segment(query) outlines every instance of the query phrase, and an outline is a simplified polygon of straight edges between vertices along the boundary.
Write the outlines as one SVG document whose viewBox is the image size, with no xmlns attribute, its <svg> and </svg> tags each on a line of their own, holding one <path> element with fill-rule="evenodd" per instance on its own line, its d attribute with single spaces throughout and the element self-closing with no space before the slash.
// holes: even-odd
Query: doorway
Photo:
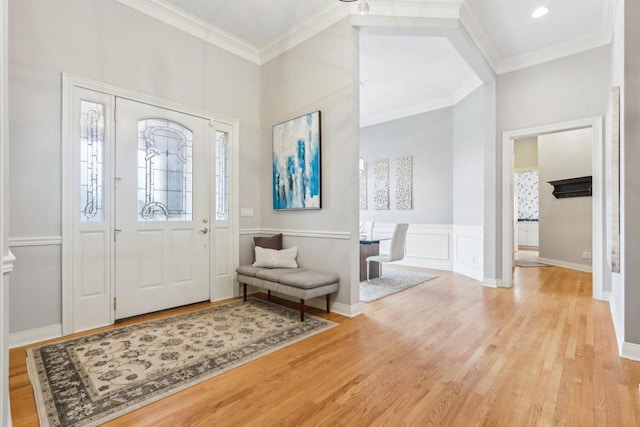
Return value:
<svg viewBox="0 0 640 427">
<path fill-rule="evenodd" d="M 595 118 L 579 120 L 511 131 L 503 133 L 502 158 L 503 156 L 502 175 L 502 284 L 506 288 L 512 286 L 512 276 L 514 241 L 514 202 L 513 198 L 514 190 L 513 182 L 514 164 L 514 143 L 516 139 L 580 129 L 590 129 L 592 137 L 592 169 L 593 173 L 592 184 L 592 227 L 591 231 L 592 245 L 592 255 L 593 299 L 603 299 L 603 260 L 604 222 L 602 209 L 603 203 L 603 183 L 604 179 L 602 163 L 603 159 L 602 128 L 602 120 L 599 116 Z"/>
<path fill-rule="evenodd" d="M 63 142 L 63 170 L 68 171 L 63 177 L 63 335 L 114 323 L 117 319 L 202 301 L 234 297 L 233 274 L 238 261 L 235 249 L 238 245 L 237 155 L 235 148 L 238 123 L 217 121 L 205 112 L 94 82 L 65 75 L 63 79 Z"/>
<path fill-rule="evenodd" d="M 202 301 L 209 299 L 209 204 L 210 185 L 208 177 L 215 174 L 214 165 L 209 162 L 210 140 L 209 120 L 126 99 L 116 98 L 115 170 L 114 183 L 115 219 L 114 239 L 115 265 L 115 317 L 118 319 Z"/>
</svg>

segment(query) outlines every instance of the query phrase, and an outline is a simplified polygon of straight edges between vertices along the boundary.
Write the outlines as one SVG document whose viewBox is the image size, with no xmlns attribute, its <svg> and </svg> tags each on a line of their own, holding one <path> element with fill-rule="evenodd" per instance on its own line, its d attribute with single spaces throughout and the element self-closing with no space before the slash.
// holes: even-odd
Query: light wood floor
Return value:
<svg viewBox="0 0 640 427">
<path fill-rule="evenodd" d="M 618 358 L 608 303 L 591 300 L 591 274 L 552 267 L 514 269 L 515 284 L 513 289 L 491 289 L 451 272 L 437 272 L 441 277 L 363 307 L 364 314 L 351 319 L 309 310 L 341 324 L 337 327 L 262 358 L 110 422 L 108 426 L 335 426 L 408 425 L 431 426 L 637 426 L 640 419 L 640 363 Z M 14 426 L 37 426 L 37 414 L 25 364 L 25 347 L 11 350 L 10 393 Z"/>
</svg>

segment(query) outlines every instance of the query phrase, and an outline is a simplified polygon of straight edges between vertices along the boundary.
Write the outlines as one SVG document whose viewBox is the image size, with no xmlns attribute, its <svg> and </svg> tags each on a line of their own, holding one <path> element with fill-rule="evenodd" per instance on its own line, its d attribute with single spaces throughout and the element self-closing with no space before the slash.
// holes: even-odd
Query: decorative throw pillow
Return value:
<svg viewBox="0 0 640 427">
<path fill-rule="evenodd" d="M 283 248 L 282 243 L 282 232 L 273 236 L 267 237 L 254 237 L 254 243 L 256 247 L 259 247 L 271 249 L 280 250 Z"/>
<path fill-rule="evenodd" d="M 278 250 L 263 248 L 259 246 L 255 246 L 255 256 L 256 260 L 253 264 L 254 267 L 275 268 L 297 268 L 298 266 L 296 260 L 298 251 L 298 247 L 294 247 L 286 249 Z"/>
</svg>

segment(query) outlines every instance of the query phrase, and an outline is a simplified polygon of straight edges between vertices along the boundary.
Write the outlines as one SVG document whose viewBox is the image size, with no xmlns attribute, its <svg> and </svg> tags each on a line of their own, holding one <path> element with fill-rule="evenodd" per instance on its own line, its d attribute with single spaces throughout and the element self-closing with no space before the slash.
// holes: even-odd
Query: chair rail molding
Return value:
<svg viewBox="0 0 640 427">
<path fill-rule="evenodd" d="M 303 230 L 278 229 L 272 228 L 248 228 L 239 230 L 239 235 L 271 235 L 281 233 L 285 236 L 296 237 L 320 238 L 327 239 L 350 240 L 353 233 L 340 231 L 325 231 Z"/>
<path fill-rule="evenodd" d="M 9 249 L 7 253 L 8 254 L 3 257 L 2 269 L 2 273 L 4 274 L 8 274 L 12 272 L 14 268 L 14 264 L 16 260 L 16 256 L 12 253 L 10 249 Z"/>
<path fill-rule="evenodd" d="M 9 238 L 9 247 L 20 247 L 41 246 L 45 246 L 62 245 L 62 236 L 33 236 L 31 237 L 17 237 Z"/>
</svg>

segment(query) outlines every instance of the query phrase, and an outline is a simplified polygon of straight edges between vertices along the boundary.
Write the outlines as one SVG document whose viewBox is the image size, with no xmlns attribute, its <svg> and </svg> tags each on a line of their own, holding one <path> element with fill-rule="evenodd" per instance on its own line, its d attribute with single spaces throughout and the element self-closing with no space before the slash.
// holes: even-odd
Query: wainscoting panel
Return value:
<svg viewBox="0 0 640 427">
<path fill-rule="evenodd" d="M 454 244 L 454 258 L 453 262 L 454 266 L 453 271 L 472 278 L 479 281 L 483 281 L 483 256 L 484 250 L 483 245 L 483 228 L 480 226 L 453 226 Z"/>
<path fill-rule="evenodd" d="M 211 270 L 213 278 L 212 286 L 210 290 L 211 301 L 215 301 L 232 297 L 234 296 L 234 276 L 233 261 L 230 257 L 230 250 L 232 243 L 231 228 L 227 227 L 217 227 L 213 229 L 214 234 L 214 251 L 210 254 L 214 258 L 210 264 L 216 268 Z"/>
<path fill-rule="evenodd" d="M 401 261 L 396 262 L 397 264 L 410 266 L 446 270 L 452 271 L 453 267 L 452 254 L 452 237 L 453 229 L 451 225 L 410 224 L 407 234 L 405 258 Z M 377 238 L 386 238 L 391 239 L 396 224 L 380 223 L 374 223 L 373 236 Z M 380 253 L 389 252 L 390 240 L 382 240 L 380 244 Z"/>
</svg>

